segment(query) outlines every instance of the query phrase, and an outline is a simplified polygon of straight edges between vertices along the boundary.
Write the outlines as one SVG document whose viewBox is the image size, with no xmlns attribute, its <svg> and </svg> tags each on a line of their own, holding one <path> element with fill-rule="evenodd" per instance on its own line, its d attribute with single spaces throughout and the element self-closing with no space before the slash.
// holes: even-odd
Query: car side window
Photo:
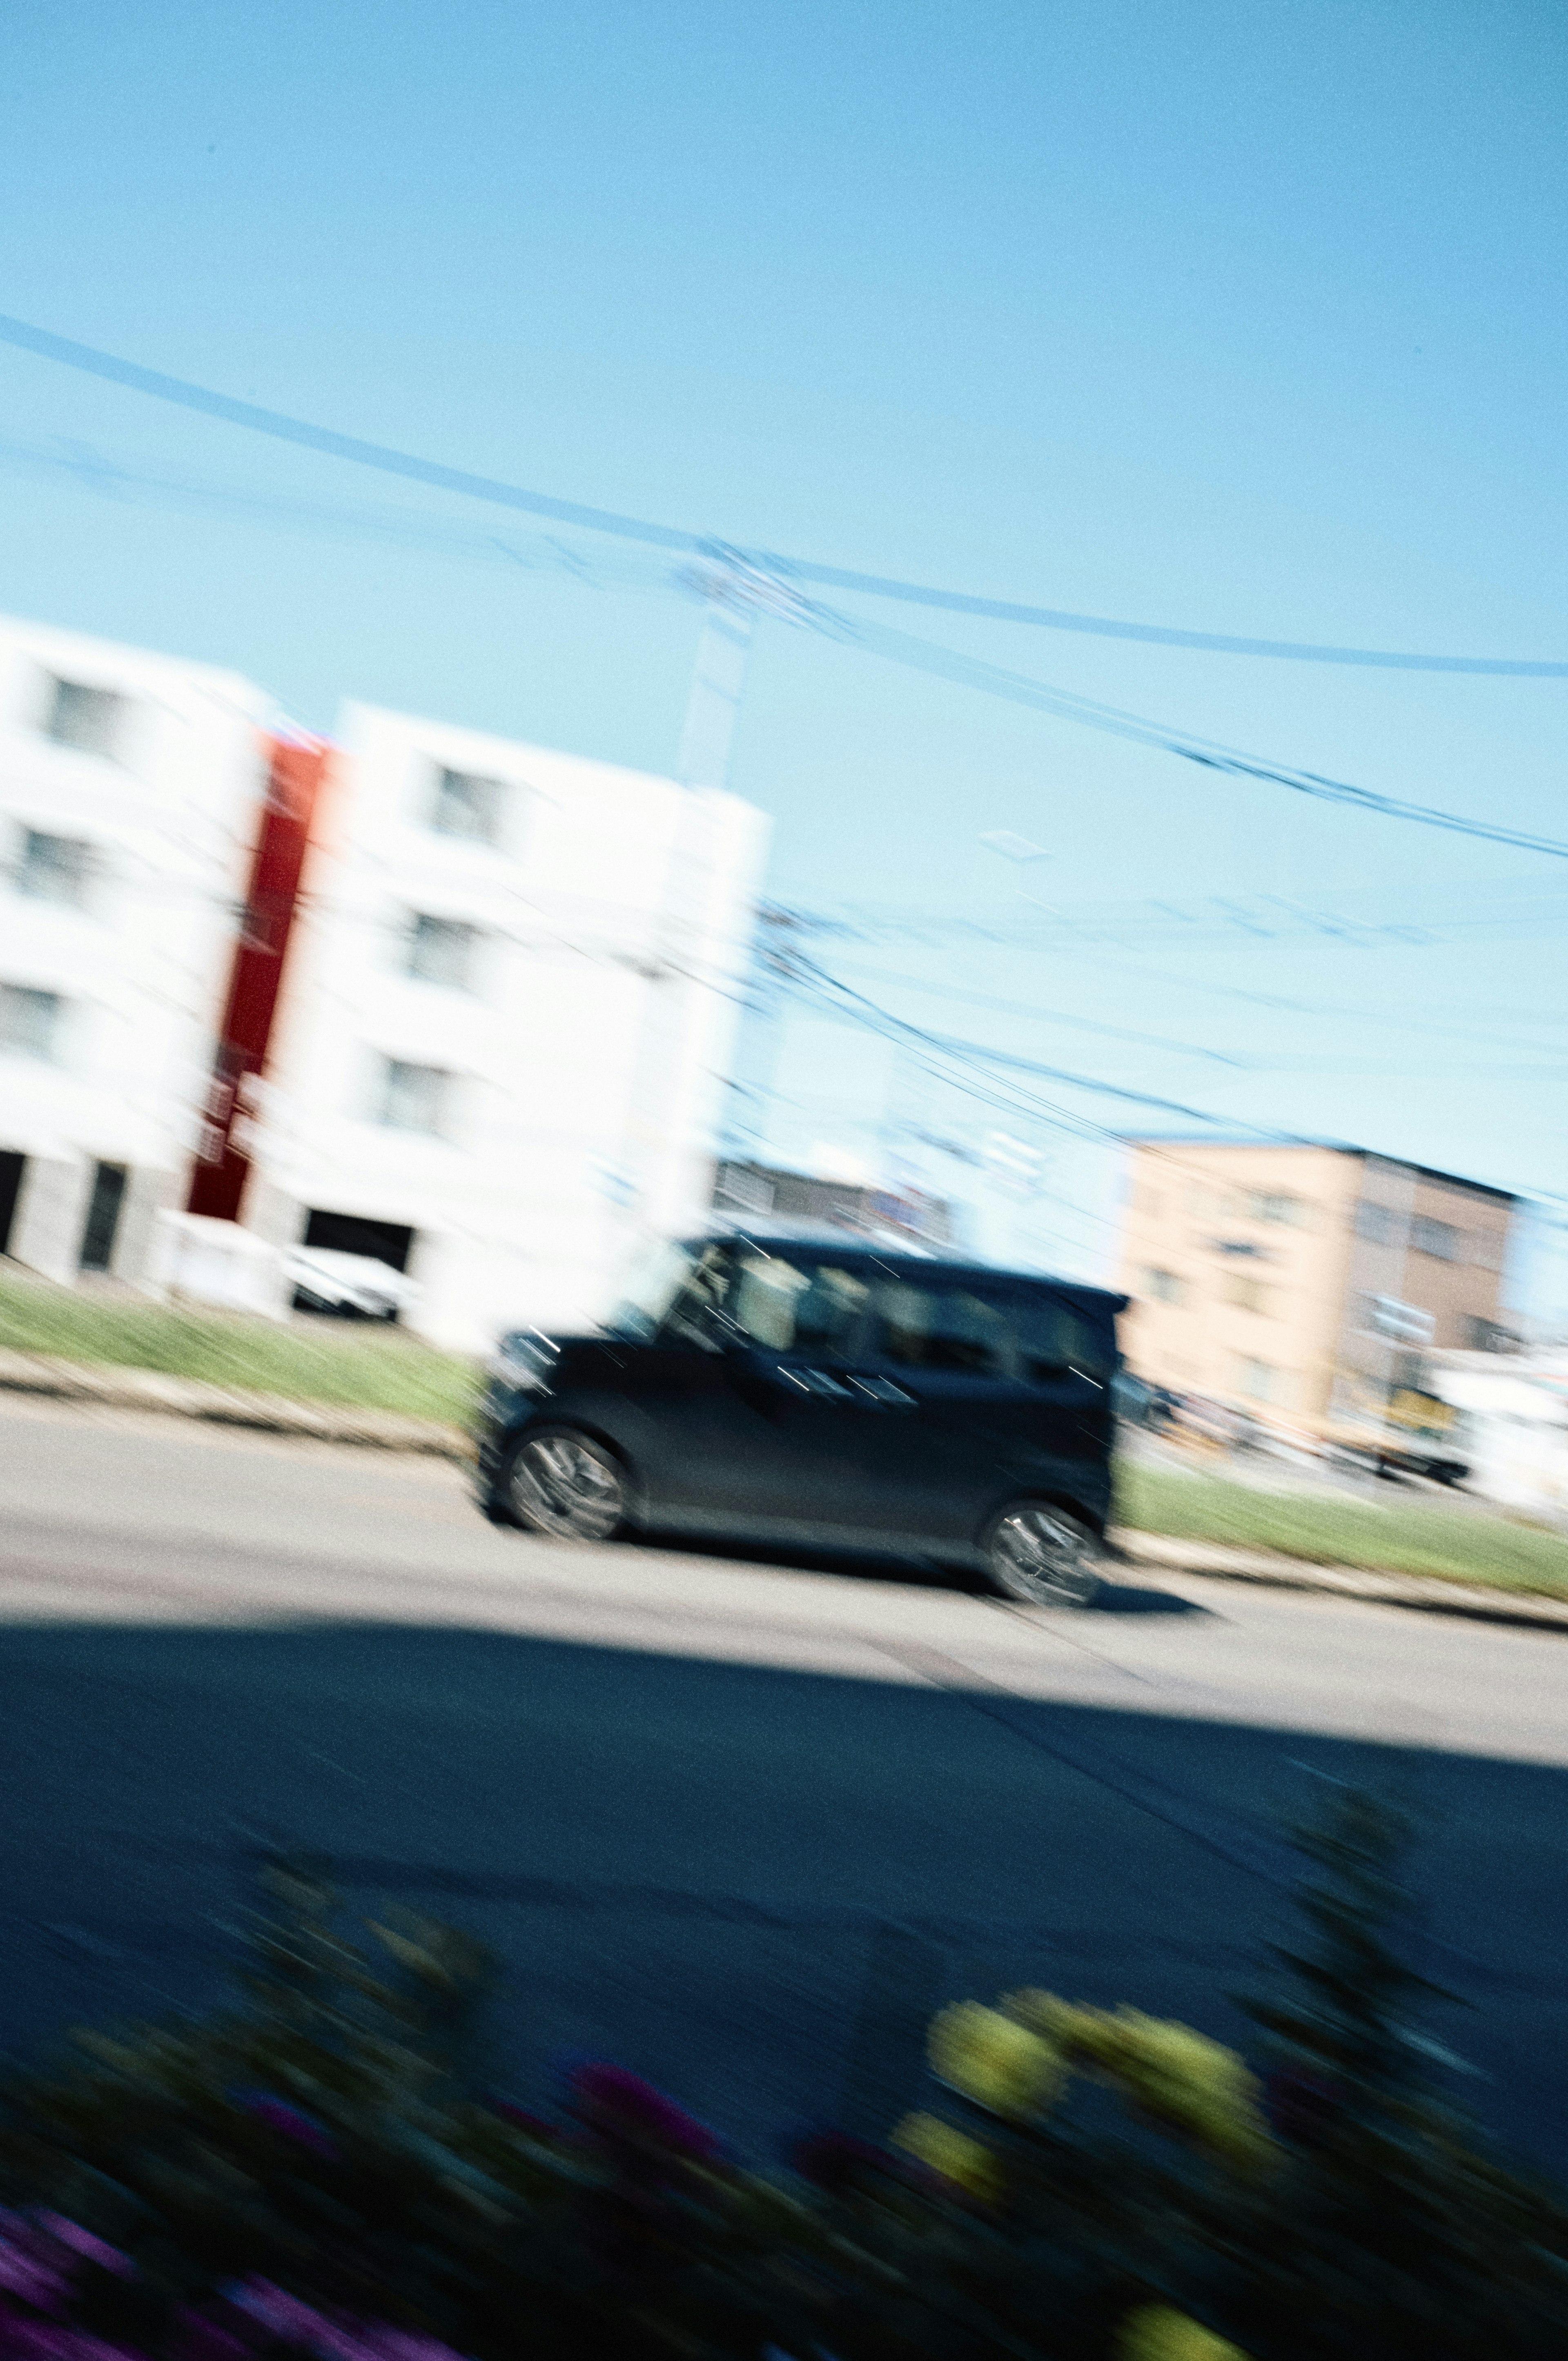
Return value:
<svg viewBox="0 0 1568 2361">
<path fill-rule="evenodd" d="M 692 1345 L 713 1353 L 723 1349 L 723 1315 L 734 1284 L 733 1257 L 724 1248 L 710 1247 L 696 1261 L 658 1327 L 658 1340 L 661 1344 Z"/>
<path fill-rule="evenodd" d="M 1103 1385 L 1114 1367 L 1114 1337 L 1081 1309 L 1060 1297 L 1032 1290 L 1014 1297 L 1011 1308 L 1019 1344 L 1022 1376 L 1035 1383 L 1072 1368 Z"/>
<path fill-rule="evenodd" d="M 915 1367 L 1006 1379 L 1021 1375 L 1018 1344 L 1008 1304 L 969 1290 L 894 1281 L 882 1284 L 877 1294 L 874 1351 L 879 1362 L 894 1367 Z"/>
<path fill-rule="evenodd" d="M 758 1254 L 741 1257 L 737 1288 L 726 1313 L 736 1328 L 751 1342 L 773 1351 L 810 1354 L 825 1359 L 844 1361 L 850 1356 L 868 1290 L 864 1282 L 839 1267 L 789 1261 L 778 1256 Z"/>
</svg>

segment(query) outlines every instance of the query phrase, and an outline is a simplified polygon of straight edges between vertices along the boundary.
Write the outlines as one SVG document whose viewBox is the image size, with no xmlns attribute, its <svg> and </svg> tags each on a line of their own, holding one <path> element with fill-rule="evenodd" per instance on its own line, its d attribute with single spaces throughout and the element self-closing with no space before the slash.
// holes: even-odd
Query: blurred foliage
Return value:
<svg viewBox="0 0 1568 2361">
<path fill-rule="evenodd" d="M 1265 2078 L 1192 2028 L 1028 1991 L 943 2010 L 930 2028 L 935 2098 L 882 2146 L 827 2128 L 796 2143 L 787 2178 L 751 2172 L 674 2102 L 613 2063 L 565 2067 L 547 2114 L 480 2092 L 488 1960 L 462 1934 L 410 1919 L 349 1934 L 333 1894 L 309 1863 L 271 1862 L 241 2003 L 225 2015 L 123 2037 L 79 2037 L 82 2062 L 11 2088 L 0 2125 L 0 2361 L 237 2360 L 310 2354 L 340 2361 L 593 2361 L 669 2355 L 710 2361 L 1554 2361 L 1568 2349 L 1568 2217 L 1555 2195 L 1506 2174 L 1428 2086 L 1432 2051 L 1417 2026 L 1436 1995 L 1393 1949 L 1402 1828 L 1382 1806 L 1347 1791 L 1299 1840 L 1314 1870 L 1302 1898 L 1311 1942 L 1277 1954 L 1277 1990 L 1247 2005 L 1271 2045 Z M 1119 2095 L 1125 2132 L 1082 2129 L 1070 2099 L 1085 2076 Z"/>
<path fill-rule="evenodd" d="M 1392 1487 L 1388 1502 L 1363 1502 L 1326 1490 L 1275 1494 L 1218 1477 L 1147 1467 L 1124 1459 L 1117 1466 L 1114 1523 L 1174 1538 L 1274 1551 L 1320 1563 L 1418 1575 L 1568 1598 L 1568 1537 L 1456 1502 L 1402 1499 Z"/>
<path fill-rule="evenodd" d="M 432 1349 L 396 1326 L 317 1318 L 276 1322 L 257 1315 L 171 1305 L 106 1292 L 66 1288 L 15 1272 L 0 1272 L 0 1348 L 83 1363 L 129 1367 L 297 1400 L 387 1411 L 462 1425 L 477 1400 L 477 1376 L 472 1365 Z"/>
</svg>

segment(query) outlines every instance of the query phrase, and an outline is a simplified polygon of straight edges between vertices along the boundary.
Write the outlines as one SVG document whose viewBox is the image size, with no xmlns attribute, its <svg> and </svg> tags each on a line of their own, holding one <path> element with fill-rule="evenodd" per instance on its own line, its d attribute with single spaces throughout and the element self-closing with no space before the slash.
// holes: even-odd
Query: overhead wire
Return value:
<svg viewBox="0 0 1568 2361">
<path fill-rule="evenodd" d="M 979 613 L 1006 605 L 978 600 L 768 555 L 755 555 L 696 534 L 650 525 L 617 512 L 562 501 L 326 429 L 152 371 L 0 314 L 0 339 L 148 394 L 344 460 L 378 467 L 452 493 L 493 501 L 564 523 L 784 577 L 785 580 L 817 581 Z M 1400 798 L 1266 759 L 890 629 L 796 600 L 788 619 L 911 668 L 1111 734 L 1224 774 L 1279 786 L 1306 796 L 1552 858 L 1568 858 L 1568 842 Z M 1399 659 L 1387 653 L 1269 645 L 1273 652 L 1431 669 L 1521 670 L 1480 659 Z M 1079 618 L 1081 624 L 1135 638 L 1159 637 L 1164 627 L 1113 626 L 1100 619 Z M 1568 664 L 1521 667 L 1528 671 L 1568 677 Z M 1232 652 L 1269 653 L 1264 643 L 1234 642 Z M 1171 643 L 1197 644 L 1203 635 L 1175 633 Z M 1038 622 L 1055 610 L 1026 610 Z M 1001 619 L 1028 619 L 1022 609 Z"/>
<path fill-rule="evenodd" d="M 289 444 L 449 492 L 646 545 L 702 555 L 726 549 L 711 536 L 541 492 L 334 430 L 138 364 L 9 315 L 0 315 L 0 341 L 71 369 Z M 1234 655 L 1417 671 L 1519 677 L 1568 678 L 1568 662 L 1433 654 L 1254 638 L 1124 620 L 959 592 L 766 552 L 746 553 L 784 577 L 851 593 L 1032 627 Z"/>
<path fill-rule="evenodd" d="M 733 554 L 709 538 L 536 492 L 329 430 L 134 364 L 0 315 L 0 341 L 165 401 L 330 456 L 462 495 L 658 548 L 720 558 Z M 1393 797 L 1261 758 L 882 627 L 825 615 L 819 623 L 890 659 L 1152 746 L 1194 763 L 1340 804 L 1553 857 L 1568 857 L 1568 844 Z M 1411 669 L 1546 677 L 1568 677 L 1568 664 L 1423 655 L 1256 640 L 1132 623 L 970 596 L 769 555 L 761 561 L 790 579 L 996 620 L 1217 652 Z M 909 1027 L 883 1010 L 875 1014 L 940 1056 L 974 1057 L 1210 1123 L 1223 1120 L 1198 1110 Z M 829 1000 L 836 980 L 823 979 Z"/>
<path fill-rule="evenodd" d="M 1305 796 L 1551 857 L 1568 859 L 1568 842 L 1413 802 L 1253 755 L 1160 721 L 1115 708 L 883 626 L 833 617 L 857 646 L 902 664 L 1167 753 L 1216 773 L 1277 785 Z"/>
</svg>

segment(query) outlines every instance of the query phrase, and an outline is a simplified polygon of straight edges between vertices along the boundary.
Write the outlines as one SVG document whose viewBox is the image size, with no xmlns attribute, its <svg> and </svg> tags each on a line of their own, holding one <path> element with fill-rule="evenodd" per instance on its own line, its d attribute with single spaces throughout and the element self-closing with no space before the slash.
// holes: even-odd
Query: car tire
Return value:
<svg viewBox="0 0 1568 2361">
<path fill-rule="evenodd" d="M 991 1581 L 1001 1595 L 1021 1604 L 1080 1609 L 1092 1605 L 1102 1588 L 1101 1542 L 1091 1527 L 1077 1515 L 1050 1502 L 1025 1499 L 1010 1504 L 989 1526 L 982 1545 Z"/>
<path fill-rule="evenodd" d="M 557 1425 L 526 1433 L 510 1455 L 499 1493 L 506 1511 L 524 1530 L 554 1539 L 607 1543 L 626 1526 L 631 1491 L 627 1470 L 609 1447 L 580 1429 Z"/>
</svg>

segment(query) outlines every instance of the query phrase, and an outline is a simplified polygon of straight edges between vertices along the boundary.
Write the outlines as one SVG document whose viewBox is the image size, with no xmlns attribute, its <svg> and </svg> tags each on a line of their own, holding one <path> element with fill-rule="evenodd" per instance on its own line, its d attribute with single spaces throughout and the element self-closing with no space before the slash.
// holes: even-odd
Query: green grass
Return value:
<svg viewBox="0 0 1568 2361">
<path fill-rule="evenodd" d="M 477 1378 L 473 1366 L 424 1345 L 395 1328 L 356 1323 L 284 1322 L 79 1291 L 7 1272 L 0 1273 L 0 1347 L 77 1362 L 128 1367 L 310 1402 L 389 1411 L 453 1423 L 463 1423 L 475 1395 Z"/>
<path fill-rule="evenodd" d="M 1330 1495 L 1271 1494 L 1208 1476 L 1190 1476 L 1124 1463 L 1118 1467 L 1115 1522 L 1151 1533 L 1231 1546 L 1266 1549 L 1318 1563 L 1431 1576 L 1568 1598 L 1568 1539 L 1545 1530 L 1435 1499 L 1395 1499 L 1387 1506 Z"/>
</svg>

